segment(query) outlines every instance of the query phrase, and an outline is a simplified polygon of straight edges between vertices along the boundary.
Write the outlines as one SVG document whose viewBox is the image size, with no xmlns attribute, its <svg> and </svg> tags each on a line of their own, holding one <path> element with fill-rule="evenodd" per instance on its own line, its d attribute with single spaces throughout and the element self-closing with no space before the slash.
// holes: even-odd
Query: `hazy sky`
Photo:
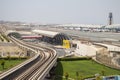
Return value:
<svg viewBox="0 0 120 80">
<path fill-rule="evenodd" d="M 63 23 L 61 24 L 67 23 L 90 24 L 108 24 L 108 16 L 109 12 L 111 12 L 113 13 L 113 17 L 114 23 L 120 23 L 120 0 L 0 0 L 0 20 L 18 21 L 32 22 L 47 23 Z"/>
</svg>

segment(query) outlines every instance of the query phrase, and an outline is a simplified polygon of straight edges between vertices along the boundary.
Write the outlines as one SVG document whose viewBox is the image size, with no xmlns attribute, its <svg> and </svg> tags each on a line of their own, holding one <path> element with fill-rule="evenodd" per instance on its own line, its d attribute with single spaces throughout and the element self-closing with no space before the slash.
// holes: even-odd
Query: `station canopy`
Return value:
<svg viewBox="0 0 120 80">
<path fill-rule="evenodd" d="M 43 39 L 45 42 L 50 42 L 51 43 L 58 44 L 62 45 L 63 44 L 63 40 L 71 40 L 71 38 L 67 35 L 63 33 L 50 31 L 40 30 L 32 30 L 32 32 L 37 34 L 45 36 Z"/>
<path fill-rule="evenodd" d="M 32 30 L 32 32 L 38 34 L 42 35 L 53 38 L 54 37 L 59 34 L 62 34 L 59 32 L 48 31 L 42 30 Z"/>
</svg>

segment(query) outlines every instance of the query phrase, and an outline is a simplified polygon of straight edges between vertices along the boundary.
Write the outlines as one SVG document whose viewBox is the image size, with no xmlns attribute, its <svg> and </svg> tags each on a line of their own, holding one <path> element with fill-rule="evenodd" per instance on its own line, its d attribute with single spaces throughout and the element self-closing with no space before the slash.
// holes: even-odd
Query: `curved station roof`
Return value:
<svg viewBox="0 0 120 80">
<path fill-rule="evenodd" d="M 44 40 L 43 41 L 55 44 L 59 44 L 57 45 L 61 44 L 59 45 L 63 44 L 63 40 L 72 40 L 70 39 L 72 38 L 67 35 L 63 33 L 50 31 L 40 30 L 32 30 L 31 33 L 40 34 L 38 35 L 43 35 L 42 39 L 40 40 Z M 16 31 L 10 31 L 7 33 L 11 33 L 16 32 L 19 33 Z"/>
<path fill-rule="evenodd" d="M 55 43 L 53 44 L 58 44 L 62 45 L 63 44 L 63 40 L 71 40 L 71 38 L 65 34 L 63 33 L 50 31 L 40 30 L 32 30 L 32 32 L 40 35 L 47 36 L 42 39 L 46 42 Z"/>
<path fill-rule="evenodd" d="M 45 36 L 52 37 L 52 38 L 57 35 L 61 33 L 57 32 L 50 31 L 40 30 L 32 30 L 33 34 L 34 33 L 40 34 Z"/>
</svg>

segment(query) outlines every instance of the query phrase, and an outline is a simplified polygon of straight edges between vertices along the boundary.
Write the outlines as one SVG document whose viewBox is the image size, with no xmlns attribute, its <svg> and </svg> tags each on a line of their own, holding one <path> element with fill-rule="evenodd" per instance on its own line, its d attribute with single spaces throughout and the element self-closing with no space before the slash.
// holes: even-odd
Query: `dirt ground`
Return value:
<svg viewBox="0 0 120 80">
<path fill-rule="evenodd" d="M 16 46 L 0 46 L 0 52 L 23 52 L 21 49 Z"/>
<path fill-rule="evenodd" d="M 13 45 L 10 45 L 6 43 L 5 45 L 0 45 L 0 55 L 3 57 L 9 56 L 7 55 L 14 56 L 14 57 L 17 56 L 15 57 L 22 56 L 24 57 L 26 52 L 27 51 L 24 51 L 17 46 Z M 8 54 L 8 53 L 9 53 L 10 54 Z"/>
</svg>

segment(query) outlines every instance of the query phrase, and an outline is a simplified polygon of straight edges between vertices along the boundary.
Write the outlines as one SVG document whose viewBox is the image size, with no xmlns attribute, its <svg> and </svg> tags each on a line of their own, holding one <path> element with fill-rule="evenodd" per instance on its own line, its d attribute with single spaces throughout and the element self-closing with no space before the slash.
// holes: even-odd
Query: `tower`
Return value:
<svg viewBox="0 0 120 80">
<path fill-rule="evenodd" d="M 112 25 L 113 21 L 113 16 L 111 11 L 109 14 L 109 25 Z"/>
</svg>

